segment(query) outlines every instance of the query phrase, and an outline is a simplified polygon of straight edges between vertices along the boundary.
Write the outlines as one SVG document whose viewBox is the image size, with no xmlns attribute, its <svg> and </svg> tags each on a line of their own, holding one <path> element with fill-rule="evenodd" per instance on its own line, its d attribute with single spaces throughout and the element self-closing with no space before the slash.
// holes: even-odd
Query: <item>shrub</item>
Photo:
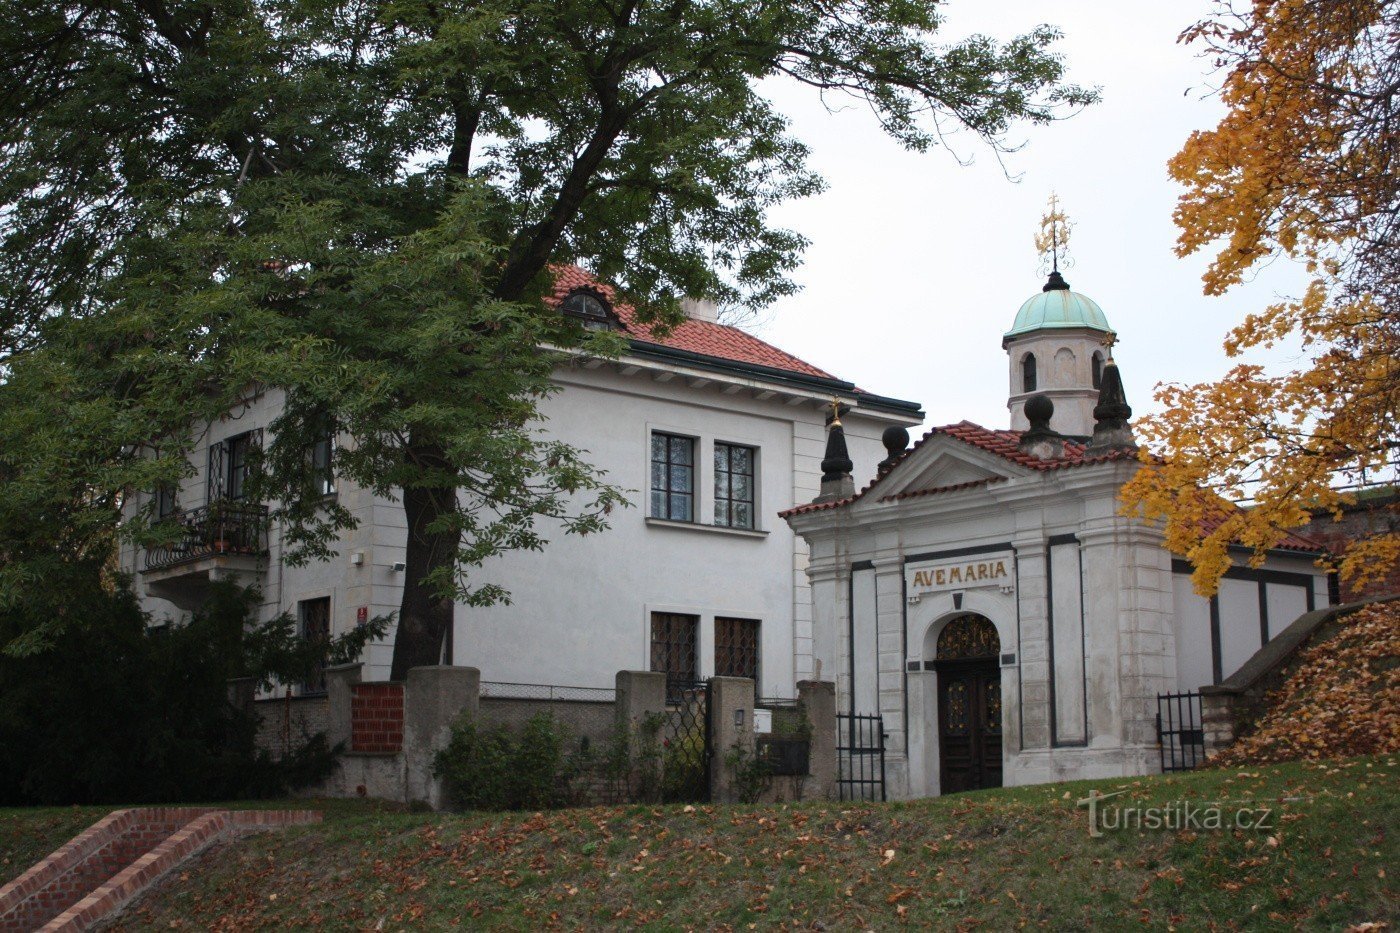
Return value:
<svg viewBox="0 0 1400 933">
<path fill-rule="evenodd" d="M 0 776 L 0 805 L 179 802 L 276 796 L 326 776 L 336 752 L 318 735 L 278 762 L 256 746 L 257 721 L 228 703 L 228 679 L 249 676 L 263 683 L 300 677 L 329 652 L 357 651 L 364 632 L 331 645 L 307 645 L 285 616 L 259 626 L 248 620 L 260 597 L 227 584 L 215 587 L 207 603 L 188 623 L 153 627 L 124 580 L 111 589 L 96 584 L 85 592 L 62 594 L 62 610 L 70 614 L 70 622 L 41 650 L 20 657 L 0 654 Z M 25 620 L 0 614 L 0 641 L 14 635 Z"/>
<path fill-rule="evenodd" d="M 450 799 L 457 808 L 488 811 L 549 809 L 569 803 L 571 781 L 581 772 L 587 752 L 569 756 L 564 750 L 570 738 L 567 730 L 550 712 L 532 715 L 518 734 L 504 726 L 483 729 L 466 714 L 453 723 L 448 744 L 435 755 L 434 774 L 443 780 Z"/>
<path fill-rule="evenodd" d="M 613 730 L 607 742 L 603 763 L 603 772 L 611 787 L 613 798 L 619 801 L 656 802 L 662 798 L 662 765 L 663 759 L 661 733 L 668 719 L 664 713 L 648 713 L 635 725 L 619 723 Z"/>
</svg>

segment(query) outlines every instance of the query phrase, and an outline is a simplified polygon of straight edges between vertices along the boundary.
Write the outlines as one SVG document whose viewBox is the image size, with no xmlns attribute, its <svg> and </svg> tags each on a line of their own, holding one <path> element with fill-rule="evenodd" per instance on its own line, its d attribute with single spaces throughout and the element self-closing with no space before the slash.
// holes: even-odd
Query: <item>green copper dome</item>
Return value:
<svg viewBox="0 0 1400 933">
<path fill-rule="evenodd" d="M 1097 303 L 1086 296 L 1070 290 L 1059 273 L 1055 271 L 1042 292 L 1028 299 L 1018 311 L 1012 327 L 1004 336 L 1009 338 L 1043 329 L 1074 328 L 1087 328 L 1107 332 L 1113 332 L 1104 313 Z"/>
</svg>

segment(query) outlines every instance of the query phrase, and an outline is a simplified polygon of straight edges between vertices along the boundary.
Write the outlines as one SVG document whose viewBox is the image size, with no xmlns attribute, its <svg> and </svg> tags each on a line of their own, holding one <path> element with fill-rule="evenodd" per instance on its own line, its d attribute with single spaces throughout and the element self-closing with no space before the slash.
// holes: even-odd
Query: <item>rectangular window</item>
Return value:
<svg viewBox="0 0 1400 933">
<path fill-rule="evenodd" d="M 759 637 L 760 625 L 759 620 L 717 617 L 715 621 L 715 671 L 718 676 L 742 677 L 753 679 L 757 684 L 759 672 Z"/>
<path fill-rule="evenodd" d="M 313 473 L 316 491 L 322 496 L 334 495 L 336 491 L 333 463 L 334 457 L 334 437 L 329 435 L 317 441 L 312 445 L 309 456 L 311 469 Z"/>
<path fill-rule="evenodd" d="M 673 700 L 698 680 L 697 657 L 698 616 L 658 612 L 651 615 L 651 671 L 667 673 L 667 696 Z"/>
<path fill-rule="evenodd" d="M 156 487 L 155 494 L 156 518 L 163 519 L 173 514 L 178 509 L 176 486 L 162 483 Z"/>
<path fill-rule="evenodd" d="M 211 503 L 221 500 L 236 500 L 244 497 L 253 466 L 252 450 L 261 444 L 261 431 L 257 430 L 238 435 L 211 445 L 208 450 L 207 501 Z"/>
<path fill-rule="evenodd" d="M 751 447 L 717 442 L 714 446 L 714 524 L 718 526 L 752 529 L 754 525 L 754 487 L 756 450 Z"/>
<path fill-rule="evenodd" d="M 323 597 L 315 599 L 301 601 L 298 605 L 298 611 L 302 638 L 309 642 L 324 644 L 330 640 L 330 597 Z M 301 695 L 326 693 L 325 662 L 318 662 L 307 681 L 301 685 Z"/>
<path fill-rule="evenodd" d="M 651 513 L 652 517 L 681 521 L 694 521 L 694 439 L 689 437 L 653 432 L 651 442 Z"/>
</svg>

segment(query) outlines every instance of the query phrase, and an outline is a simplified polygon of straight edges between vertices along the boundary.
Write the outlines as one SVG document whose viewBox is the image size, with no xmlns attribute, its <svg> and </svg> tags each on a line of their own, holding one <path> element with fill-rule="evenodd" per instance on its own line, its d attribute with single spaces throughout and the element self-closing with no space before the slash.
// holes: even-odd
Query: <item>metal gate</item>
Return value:
<svg viewBox="0 0 1400 933">
<path fill-rule="evenodd" d="M 1157 698 L 1158 706 L 1156 725 L 1163 773 L 1192 770 L 1204 762 L 1204 735 L 1201 722 L 1201 696 L 1199 692 L 1159 694 Z"/>
<path fill-rule="evenodd" d="M 664 802 L 708 802 L 710 798 L 710 768 L 712 751 L 710 745 L 710 686 L 708 681 L 668 681 L 666 722 L 662 731 L 662 798 Z"/>
<path fill-rule="evenodd" d="M 880 714 L 837 713 L 838 792 L 840 800 L 884 801 L 886 797 L 885 782 L 885 732 Z"/>
</svg>

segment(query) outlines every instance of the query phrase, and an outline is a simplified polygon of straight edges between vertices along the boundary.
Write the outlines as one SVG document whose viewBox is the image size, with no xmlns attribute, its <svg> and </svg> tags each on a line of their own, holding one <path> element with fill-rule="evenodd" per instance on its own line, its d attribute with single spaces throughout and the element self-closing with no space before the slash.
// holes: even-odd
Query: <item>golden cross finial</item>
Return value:
<svg viewBox="0 0 1400 933">
<path fill-rule="evenodd" d="M 1068 256 L 1068 244 L 1073 226 L 1062 209 L 1058 196 L 1052 192 L 1049 199 L 1046 213 L 1041 219 L 1034 241 L 1037 252 L 1050 259 L 1052 271 L 1058 271 L 1060 261 Z"/>
<path fill-rule="evenodd" d="M 1101 344 L 1107 349 L 1109 358 L 1112 359 L 1112 348 L 1116 344 L 1118 339 L 1116 333 L 1112 331 L 1107 331 L 1101 339 Z"/>
<path fill-rule="evenodd" d="M 836 397 L 832 397 L 831 404 L 832 417 L 831 426 L 840 426 L 840 400 Z"/>
</svg>

